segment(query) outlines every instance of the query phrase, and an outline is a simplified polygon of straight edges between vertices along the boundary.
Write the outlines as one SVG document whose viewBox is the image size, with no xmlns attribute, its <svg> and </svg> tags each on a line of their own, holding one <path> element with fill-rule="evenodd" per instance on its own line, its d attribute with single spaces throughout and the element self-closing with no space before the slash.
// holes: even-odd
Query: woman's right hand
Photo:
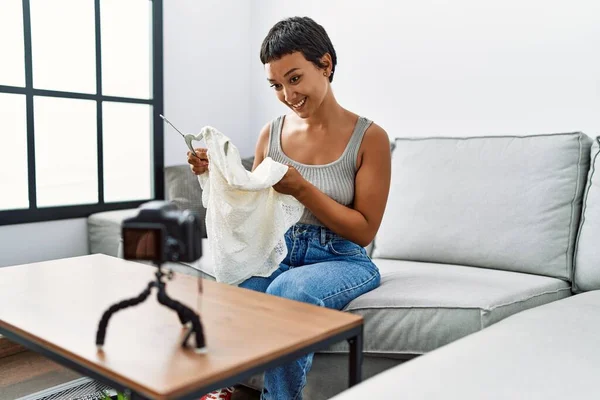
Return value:
<svg viewBox="0 0 600 400">
<path fill-rule="evenodd" d="M 192 171 L 196 175 L 200 175 L 207 171 L 209 162 L 207 155 L 207 148 L 195 148 L 196 155 L 189 151 L 187 152 L 188 162 Z"/>
</svg>

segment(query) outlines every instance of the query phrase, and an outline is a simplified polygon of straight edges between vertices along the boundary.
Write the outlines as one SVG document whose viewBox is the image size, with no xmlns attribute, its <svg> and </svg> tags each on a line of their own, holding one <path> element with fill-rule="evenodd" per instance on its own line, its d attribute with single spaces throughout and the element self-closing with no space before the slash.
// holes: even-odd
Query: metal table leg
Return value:
<svg viewBox="0 0 600 400">
<path fill-rule="evenodd" d="M 349 354 L 349 388 L 361 382 L 362 380 L 362 373 L 363 351 L 363 327 L 361 326 L 356 336 L 350 338 L 348 341 L 350 347 Z"/>
</svg>

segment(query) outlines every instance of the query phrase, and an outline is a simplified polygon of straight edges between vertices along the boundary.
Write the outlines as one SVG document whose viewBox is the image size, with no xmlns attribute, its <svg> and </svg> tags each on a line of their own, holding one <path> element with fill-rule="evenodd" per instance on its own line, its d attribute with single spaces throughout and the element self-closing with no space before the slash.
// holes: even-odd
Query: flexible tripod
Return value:
<svg viewBox="0 0 600 400">
<path fill-rule="evenodd" d="M 189 329 L 182 342 L 182 347 L 188 347 L 188 341 L 192 333 L 195 333 L 195 351 L 200 353 L 204 352 L 205 344 L 205 340 L 202 326 L 199 315 L 188 307 L 177 301 L 170 298 L 167 294 L 165 288 L 167 283 L 162 280 L 165 275 L 171 281 L 174 272 L 170 271 L 166 274 L 161 270 L 161 262 L 157 263 L 156 281 L 149 282 L 146 289 L 138 296 L 134 298 L 124 300 L 111 306 L 104 313 L 99 323 L 96 338 L 96 345 L 101 351 L 105 341 L 106 331 L 109 320 L 113 314 L 119 311 L 139 304 L 145 301 L 151 293 L 152 288 L 156 287 L 158 290 L 157 296 L 159 303 L 177 312 L 180 322 Z"/>
</svg>

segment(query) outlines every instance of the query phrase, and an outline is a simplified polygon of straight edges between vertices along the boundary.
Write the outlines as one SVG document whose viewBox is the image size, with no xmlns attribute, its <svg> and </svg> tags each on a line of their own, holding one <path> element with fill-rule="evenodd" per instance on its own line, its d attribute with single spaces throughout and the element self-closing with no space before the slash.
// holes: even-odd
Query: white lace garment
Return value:
<svg viewBox="0 0 600 400">
<path fill-rule="evenodd" d="M 214 128 L 207 125 L 197 137 L 203 136 L 206 144 L 209 163 L 209 170 L 197 177 L 203 190 L 202 198 L 203 206 L 207 209 L 206 224 L 208 243 L 215 267 L 215 278 L 220 282 L 236 285 L 253 276 L 267 277 L 273 273 L 287 254 L 287 250 L 284 235 L 287 230 L 300 219 L 305 207 L 292 196 L 281 194 L 271 187 L 281 180 L 289 168 L 286 165 L 276 162 L 269 157 L 265 158 L 253 172 L 249 172 L 243 167 L 238 149 L 231 143 L 230 139 Z"/>
</svg>

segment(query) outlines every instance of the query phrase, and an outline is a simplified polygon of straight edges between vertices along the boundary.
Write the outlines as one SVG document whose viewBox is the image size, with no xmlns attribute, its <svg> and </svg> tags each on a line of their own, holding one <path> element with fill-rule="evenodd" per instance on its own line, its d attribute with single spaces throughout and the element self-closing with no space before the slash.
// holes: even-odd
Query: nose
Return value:
<svg viewBox="0 0 600 400">
<path fill-rule="evenodd" d="M 286 89 L 285 85 L 283 89 L 284 94 L 284 98 L 287 103 L 290 103 L 290 100 L 294 98 L 294 93 L 292 89 L 293 88 L 287 87 Z"/>
</svg>

